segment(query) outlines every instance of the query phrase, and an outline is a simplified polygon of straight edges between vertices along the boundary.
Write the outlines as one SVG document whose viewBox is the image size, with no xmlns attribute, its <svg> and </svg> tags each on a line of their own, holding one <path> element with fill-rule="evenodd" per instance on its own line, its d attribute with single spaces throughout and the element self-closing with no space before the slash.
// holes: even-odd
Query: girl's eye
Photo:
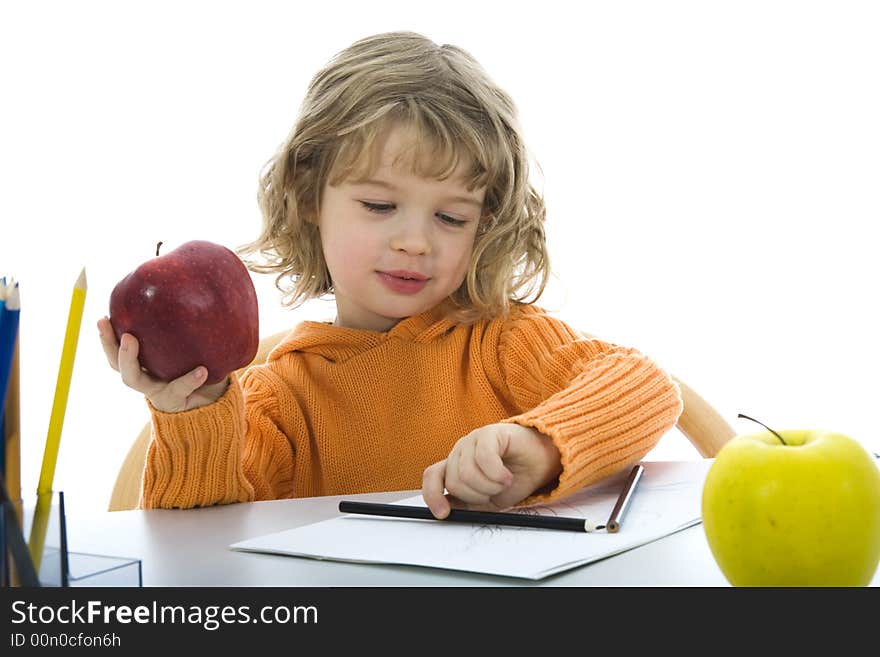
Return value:
<svg viewBox="0 0 880 657">
<path fill-rule="evenodd" d="M 390 204 L 379 204 L 362 201 L 360 202 L 368 211 L 372 212 L 376 212 L 383 213 L 393 209 L 394 206 Z"/>
<path fill-rule="evenodd" d="M 468 222 L 464 220 L 459 220 L 444 214 L 439 214 L 440 219 L 445 223 L 452 226 L 462 226 Z"/>
<path fill-rule="evenodd" d="M 370 212 L 385 213 L 389 212 L 395 208 L 394 204 L 374 203 L 363 201 L 359 201 L 365 209 Z M 452 226 L 462 226 L 469 222 L 465 220 L 460 220 L 441 213 L 437 215 L 443 223 Z"/>
</svg>

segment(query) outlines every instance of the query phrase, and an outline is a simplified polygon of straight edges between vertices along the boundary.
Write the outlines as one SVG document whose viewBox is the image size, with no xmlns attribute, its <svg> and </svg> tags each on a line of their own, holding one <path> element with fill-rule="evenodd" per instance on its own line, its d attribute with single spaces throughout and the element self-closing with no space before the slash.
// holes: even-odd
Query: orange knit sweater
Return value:
<svg viewBox="0 0 880 657">
<path fill-rule="evenodd" d="M 552 438 L 561 455 L 563 470 L 555 485 L 522 503 L 550 502 L 621 470 L 642 458 L 675 423 L 683 407 L 677 385 L 651 359 L 631 349 L 585 338 L 536 306 L 517 305 L 503 318 L 461 326 L 446 318 L 441 307 L 403 320 L 385 333 L 337 327 L 321 322 L 302 322 L 271 352 L 265 364 L 249 368 L 239 379 L 233 375 L 227 392 L 214 404 L 180 413 L 161 413 L 151 406 L 153 435 L 146 460 L 141 507 L 188 507 L 279 498 L 347 494 L 420 488 L 423 469 L 447 456 L 456 441 L 477 427 L 499 422 L 513 422 L 536 429 Z"/>
</svg>

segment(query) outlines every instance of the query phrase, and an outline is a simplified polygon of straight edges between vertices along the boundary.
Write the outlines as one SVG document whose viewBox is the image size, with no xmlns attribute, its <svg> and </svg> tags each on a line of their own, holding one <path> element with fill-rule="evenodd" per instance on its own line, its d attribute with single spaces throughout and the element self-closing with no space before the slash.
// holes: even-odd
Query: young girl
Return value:
<svg viewBox="0 0 880 657">
<path fill-rule="evenodd" d="M 529 182 L 528 159 L 513 102 L 466 51 L 407 32 L 367 37 L 338 54 L 311 82 L 293 131 L 263 173 L 258 196 L 265 221 L 260 238 L 240 251 L 255 272 L 275 272 L 287 305 L 333 293 L 337 311 L 334 323 L 302 322 L 271 352 L 266 362 L 217 385 L 204 385 L 205 367 L 167 383 L 154 379 L 137 364 L 138 340 L 126 333 L 118 345 L 106 316 L 97 324 L 108 359 L 125 384 L 147 396 L 153 430 L 144 473 L 141 506 L 181 508 L 276 498 L 360 493 L 418 488 L 435 517 L 445 518 L 451 505 L 492 510 L 556 500 L 638 462 L 674 424 L 683 408 L 677 386 L 652 360 L 632 349 L 586 338 L 531 303 L 542 294 L 548 274 L 543 201 Z"/>
</svg>

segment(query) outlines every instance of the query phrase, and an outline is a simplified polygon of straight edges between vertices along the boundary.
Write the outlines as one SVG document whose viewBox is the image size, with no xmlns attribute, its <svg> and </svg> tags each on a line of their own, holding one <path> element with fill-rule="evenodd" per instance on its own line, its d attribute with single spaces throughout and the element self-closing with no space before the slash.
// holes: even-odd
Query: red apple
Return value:
<svg viewBox="0 0 880 657">
<path fill-rule="evenodd" d="M 250 363 L 257 353 L 259 339 L 258 308 L 256 293 L 248 271 L 238 256 L 225 247 L 208 241 L 190 241 L 163 255 L 143 263 L 119 282 L 112 291 L 110 299 L 110 321 L 117 339 L 124 333 L 130 333 L 139 340 L 140 365 L 159 380 L 171 381 L 201 365 L 209 369 L 206 384 L 219 383 L 231 372 Z"/>
</svg>

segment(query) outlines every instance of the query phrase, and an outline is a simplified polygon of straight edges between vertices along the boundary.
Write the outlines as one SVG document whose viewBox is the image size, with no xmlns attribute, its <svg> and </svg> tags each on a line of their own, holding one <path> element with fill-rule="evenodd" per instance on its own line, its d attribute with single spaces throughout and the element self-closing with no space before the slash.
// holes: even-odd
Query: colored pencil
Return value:
<svg viewBox="0 0 880 657">
<path fill-rule="evenodd" d="M 83 312 L 87 288 L 85 268 L 83 268 L 74 286 L 72 294 L 49 425 L 37 491 L 37 501 L 29 539 L 29 548 L 35 568 L 39 573 L 53 494 L 53 482 L 61 435 Z"/>
<path fill-rule="evenodd" d="M 11 369 L 17 338 L 20 310 L 20 297 L 17 283 L 10 283 L 4 287 L 3 296 L 3 304 L 0 308 L 0 409 L 4 408 Z"/>
<path fill-rule="evenodd" d="M 7 511 L 3 515 L 5 537 L 11 542 L 5 546 L 13 557 L 6 562 L 4 573 L 7 585 L 20 585 L 20 572 L 12 543 L 14 535 L 20 538 L 23 522 L 20 479 L 20 406 L 19 379 L 20 375 L 19 352 L 20 339 L 19 330 L 20 301 L 18 283 L 12 282 L 8 285 L 4 276 L 0 288 L 0 335 L 6 336 L 8 332 L 14 332 L 11 357 L 7 374 L 0 374 L 0 421 L 0 476 L 5 475 Z M 8 345 L 0 347 L 0 359 L 10 358 L 7 352 Z M 0 342 L 7 341 L 10 337 L 3 337 Z"/>
<path fill-rule="evenodd" d="M 631 470 L 609 518 L 606 524 L 608 533 L 615 533 L 619 531 L 626 511 L 634 495 L 637 486 L 644 472 L 644 468 L 641 464 L 637 464 Z"/>
<path fill-rule="evenodd" d="M 0 280 L 0 368 L 2 368 L 2 362 L 6 359 L 6 354 L 3 343 L 3 328 L 6 312 L 6 278 L 4 275 Z M 0 473 L 4 472 L 5 454 L 5 433 L 2 426 L 4 420 L 3 415 L 3 406 L 0 404 Z M 8 382 L 4 382 L 0 373 L 0 400 L 5 393 Z"/>
<path fill-rule="evenodd" d="M 5 411 L 7 394 L 11 387 L 16 389 L 12 392 L 17 395 L 18 382 L 11 379 L 17 344 L 20 309 L 20 303 L 18 283 L 10 283 L 2 286 L 0 306 L 0 414 L 0 443 L 0 473 L 5 473 L 7 465 L 7 436 Z"/>
<path fill-rule="evenodd" d="M 61 434 L 66 408 L 81 323 L 87 289 L 85 270 L 84 267 L 76 282 L 73 290 L 57 380 L 37 492 L 38 494 L 51 492 L 52 488 Z"/>
<path fill-rule="evenodd" d="M 5 403 L 2 416 L 2 434 L 5 457 L 5 477 L 8 495 L 15 508 L 20 525 L 22 518 L 21 502 L 20 439 L 20 338 L 15 344 Z"/>
</svg>

